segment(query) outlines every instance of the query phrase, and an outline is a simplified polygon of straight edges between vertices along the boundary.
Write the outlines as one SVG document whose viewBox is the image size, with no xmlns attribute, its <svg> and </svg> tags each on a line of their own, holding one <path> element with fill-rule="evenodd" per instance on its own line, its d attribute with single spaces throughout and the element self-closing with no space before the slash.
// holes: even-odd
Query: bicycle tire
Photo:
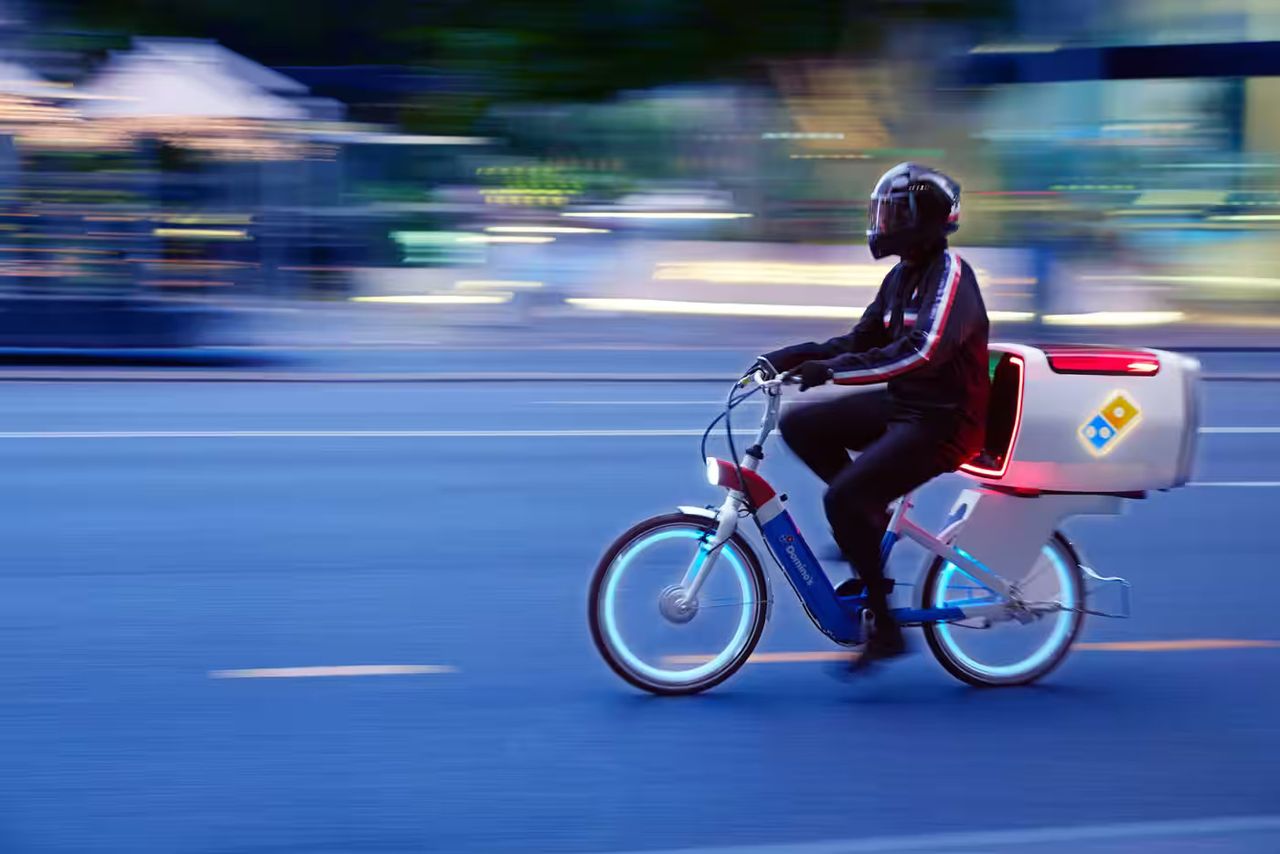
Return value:
<svg viewBox="0 0 1280 854">
<path fill-rule="evenodd" d="M 1002 676 L 986 674 L 964 663 L 940 633 L 938 624 L 925 624 L 923 631 L 928 647 L 941 666 L 954 677 L 968 684 L 979 687 L 1009 687 L 1033 683 L 1056 669 L 1066 658 L 1079 635 L 1084 623 L 1083 607 L 1085 594 L 1084 577 L 1080 560 L 1072 545 L 1062 533 L 1056 531 L 1042 548 L 1054 548 L 1063 559 L 1062 565 L 1070 574 L 1076 593 L 1070 626 L 1064 639 L 1045 661 L 1023 672 Z M 936 586 L 946 563 L 941 557 L 936 557 L 924 578 L 922 600 L 927 608 L 932 603 Z"/>
<path fill-rule="evenodd" d="M 757 555 L 744 537 L 736 531 L 727 543 L 741 559 L 750 580 L 754 594 L 747 638 L 741 649 L 729 660 L 703 677 L 690 682 L 663 681 L 647 677 L 626 663 L 606 638 L 601 626 L 601 601 L 610 570 L 623 552 L 646 535 L 662 528 L 690 528 L 702 532 L 714 531 L 716 521 L 710 518 L 684 513 L 672 513 L 649 518 L 635 525 L 615 540 L 603 555 L 594 572 L 588 593 L 588 621 L 594 645 L 601 656 L 616 674 L 635 687 L 658 695 L 685 695 L 699 693 L 722 683 L 745 664 L 758 643 L 768 617 L 768 591 L 767 580 Z"/>
</svg>

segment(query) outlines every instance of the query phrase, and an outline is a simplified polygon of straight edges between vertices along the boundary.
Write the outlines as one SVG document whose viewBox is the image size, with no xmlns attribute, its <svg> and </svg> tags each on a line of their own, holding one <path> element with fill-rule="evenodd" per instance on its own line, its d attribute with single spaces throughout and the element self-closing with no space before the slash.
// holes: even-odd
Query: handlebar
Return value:
<svg viewBox="0 0 1280 854">
<path fill-rule="evenodd" d="M 737 388 L 745 388 L 753 382 L 763 387 L 766 391 L 779 388 L 785 385 L 798 385 L 801 379 L 787 371 L 775 377 L 766 377 L 763 371 L 757 370 L 741 378 L 737 384 Z"/>
<path fill-rule="evenodd" d="M 731 455 L 740 468 L 754 469 L 759 463 L 759 453 L 747 454 L 739 463 L 736 459 L 737 451 L 732 429 L 731 416 L 733 409 L 758 392 L 763 392 L 767 402 L 752 448 L 760 449 L 779 423 L 782 398 L 782 388 L 787 385 L 799 384 L 800 379 L 786 372 L 776 376 L 767 376 L 764 371 L 756 370 L 744 376 L 733 384 L 724 412 L 711 423 L 703 435 L 701 451 L 702 457 L 706 459 L 706 443 L 711 431 L 717 423 L 723 420 Z M 754 384 L 755 388 L 739 394 L 738 390 Z"/>
</svg>

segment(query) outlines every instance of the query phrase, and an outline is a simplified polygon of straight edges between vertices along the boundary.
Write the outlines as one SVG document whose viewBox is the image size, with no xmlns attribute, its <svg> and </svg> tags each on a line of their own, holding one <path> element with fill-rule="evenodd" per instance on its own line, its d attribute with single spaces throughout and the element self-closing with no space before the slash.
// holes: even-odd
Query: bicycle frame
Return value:
<svg viewBox="0 0 1280 854">
<path fill-rule="evenodd" d="M 714 512 L 700 508 L 680 508 L 717 519 L 716 534 L 703 544 L 690 565 L 681 584 L 686 598 L 695 598 L 715 564 L 721 546 L 735 533 L 742 511 L 750 506 L 764 541 L 817 628 L 837 643 L 851 645 L 863 642 L 861 619 L 865 596 L 840 597 L 782 501 L 755 471 L 763 457 L 762 447 L 777 425 L 781 401 L 782 381 L 772 380 L 762 383 L 768 404 L 754 443 L 736 465 L 717 460 L 709 460 L 709 476 L 713 463 L 718 475 L 714 482 L 730 490 L 722 506 Z M 882 561 L 887 561 L 896 543 L 905 537 L 949 562 L 993 595 L 953 602 L 944 607 L 919 607 L 895 609 L 894 614 L 900 624 L 912 625 L 984 618 L 993 621 L 1012 618 L 1017 599 L 1014 585 L 970 555 L 910 521 L 906 515 L 912 504 L 909 494 L 896 503 L 882 545 Z"/>
</svg>

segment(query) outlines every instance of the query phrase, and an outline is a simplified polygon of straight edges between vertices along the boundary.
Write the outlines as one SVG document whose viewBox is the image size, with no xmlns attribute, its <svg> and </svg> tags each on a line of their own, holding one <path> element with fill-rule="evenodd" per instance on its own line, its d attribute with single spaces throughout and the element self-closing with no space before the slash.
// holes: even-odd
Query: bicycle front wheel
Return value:
<svg viewBox="0 0 1280 854">
<path fill-rule="evenodd" d="M 645 520 L 625 533 L 608 549 L 595 571 L 589 594 L 589 623 L 595 646 L 612 669 L 630 684 L 657 694 L 690 694 L 718 685 L 745 663 L 758 642 L 766 620 L 768 603 L 766 580 L 756 555 L 738 533 L 724 544 L 696 600 L 684 601 L 682 585 L 687 571 L 714 532 L 715 520 L 678 512 Z"/>
<path fill-rule="evenodd" d="M 1057 533 L 1041 549 L 1036 561 L 1018 581 L 1020 594 L 1033 615 L 1026 623 L 1012 618 L 989 627 L 977 620 L 927 624 L 923 628 L 927 643 L 940 664 L 955 677 L 970 684 L 980 686 L 1026 685 L 1048 674 L 1064 660 L 1083 625 L 1084 582 L 1078 559 L 1065 537 Z M 927 607 L 944 607 L 954 602 L 993 595 L 956 566 L 937 557 L 924 579 L 923 600 Z"/>
</svg>

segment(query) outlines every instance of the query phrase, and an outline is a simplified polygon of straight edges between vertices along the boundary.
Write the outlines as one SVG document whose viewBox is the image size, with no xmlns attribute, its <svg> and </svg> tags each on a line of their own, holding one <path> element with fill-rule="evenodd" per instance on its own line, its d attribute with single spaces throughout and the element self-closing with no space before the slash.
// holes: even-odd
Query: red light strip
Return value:
<svg viewBox="0 0 1280 854">
<path fill-rule="evenodd" d="M 1109 375 L 1155 375 L 1160 369 L 1159 358 L 1145 351 L 1103 348 L 1094 349 L 1083 347 L 1059 347 L 1045 347 L 1044 351 L 1050 367 L 1055 373 L 1064 374 Z"/>
<path fill-rule="evenodd" d="M 1019 375 L 1018 382 L 1018 391 L 1014 422 L 1007 450 L 1003 456 L 998 469 L 985 468 L 968 463 L 962 464 L 959 470 L 972 475 L 988 478 L 999 479 L 1005 474 L 1012 459 L 1017 440 L 1019 435 L 1022 418 L 1025 387 L 1025 368 L 1023 358 L 1011 354 L 1009 361 L 1017 366 Z"/>
</svg>

